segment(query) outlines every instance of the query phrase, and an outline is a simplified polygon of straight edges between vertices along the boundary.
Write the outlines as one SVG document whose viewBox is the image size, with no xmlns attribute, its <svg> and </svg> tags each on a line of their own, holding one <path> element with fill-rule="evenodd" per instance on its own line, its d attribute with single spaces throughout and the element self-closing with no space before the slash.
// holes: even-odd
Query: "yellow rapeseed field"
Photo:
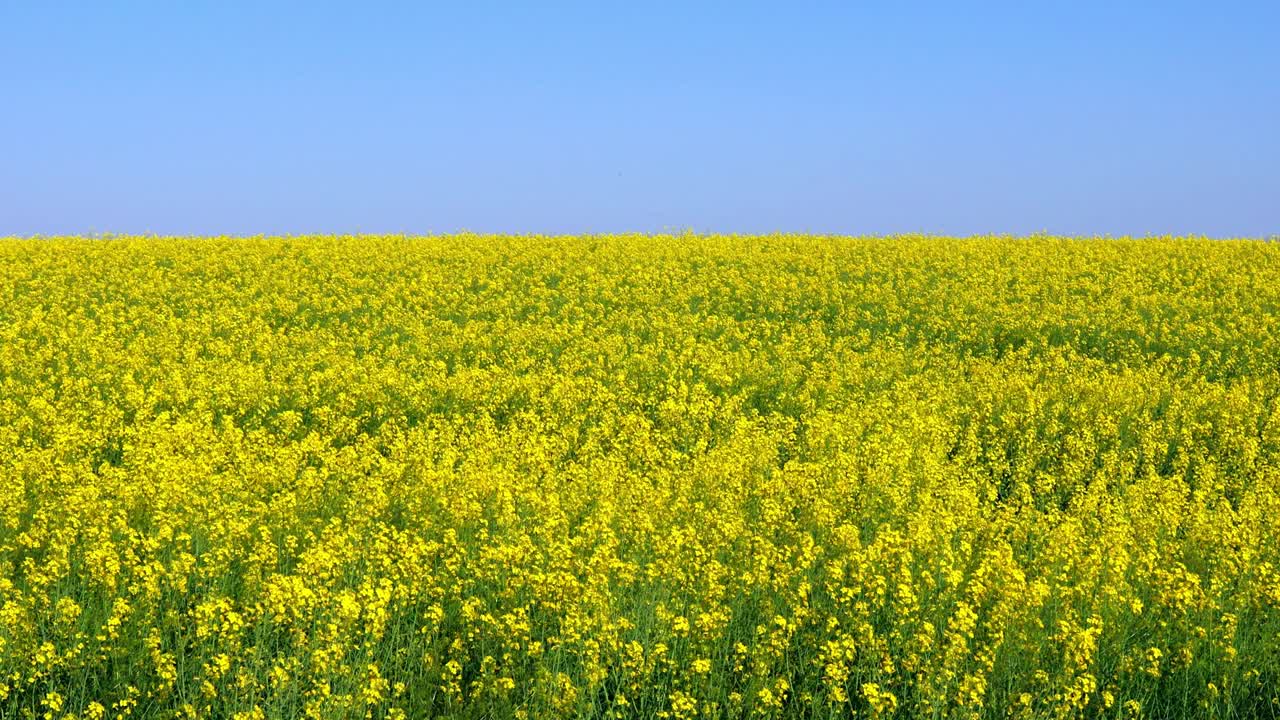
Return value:
<svg viewBox="0 0 1280 720">
<path fill-rule="evenodd" d="M 0 718 L 518 718 L 1244 718 L 1280 716 L 1280 245 L 1254 240 L 747 236 L 562 236 L 0 239 Z"/>
</svg>

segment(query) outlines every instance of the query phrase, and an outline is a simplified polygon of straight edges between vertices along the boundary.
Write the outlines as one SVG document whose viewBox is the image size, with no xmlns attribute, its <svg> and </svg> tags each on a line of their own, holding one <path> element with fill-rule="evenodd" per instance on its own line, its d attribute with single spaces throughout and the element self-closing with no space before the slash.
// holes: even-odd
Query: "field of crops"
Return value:
<svg viewBox="0 0 1280 720">
<path fill-rule="evenodd" d="M 1280 246 L 1258 240 L 723 236 L 0 239 L 0 718 L 867 718 L 1278 717 L 1280 708 Z"/>
</svg>

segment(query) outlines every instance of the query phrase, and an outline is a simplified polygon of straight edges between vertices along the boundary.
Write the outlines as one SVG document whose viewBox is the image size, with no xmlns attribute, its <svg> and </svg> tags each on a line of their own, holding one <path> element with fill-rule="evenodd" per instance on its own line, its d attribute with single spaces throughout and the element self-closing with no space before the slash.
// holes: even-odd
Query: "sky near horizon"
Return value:
<svg viewBox="0 0 1280 720">
<path fill-rule="evenodd" d="M 705 232 L 1179 234 L 1270 236 L 1280 229 L 1280 2 L 788 3 L 372 3 L 192 2 L 66 3 L 0 0 L 0 235 L 87 233 L 238 234 L 459 231 L 537 233 L 691 230 Z"/>
</svg>

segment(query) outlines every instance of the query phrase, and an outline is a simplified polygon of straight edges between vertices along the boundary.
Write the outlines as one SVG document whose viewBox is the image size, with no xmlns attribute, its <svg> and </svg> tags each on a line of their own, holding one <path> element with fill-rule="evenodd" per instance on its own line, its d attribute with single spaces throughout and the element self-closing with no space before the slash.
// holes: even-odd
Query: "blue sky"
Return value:
<svg viewBox="0 0 1280 720">
<path fill-rule="evenodd" d="M 115 233 L 493 232 L 722 231 L 1140 234 L 1271 235 L 1280 231 L 1280 2 L 785 3 L 285 3 L 243 2 L 67 3 L 0 0 L 0 234 Z"/>
</svg>

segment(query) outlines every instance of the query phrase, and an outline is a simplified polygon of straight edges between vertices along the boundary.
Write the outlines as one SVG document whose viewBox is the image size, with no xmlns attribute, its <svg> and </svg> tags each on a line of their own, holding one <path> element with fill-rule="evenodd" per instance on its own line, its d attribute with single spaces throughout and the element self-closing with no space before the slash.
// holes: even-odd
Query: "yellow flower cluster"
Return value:
<svg viewBox="0 0 1280 720">
<path fill-rule="evenodd" d="M 1280 711 L 1280 245 L 1251 240 L 630 235 L 571 237 L 438 236 L 0 239 L 0 717 L 56 720 L 121 718 L 889 718 L 1264 717 Z"/>
</svg>

